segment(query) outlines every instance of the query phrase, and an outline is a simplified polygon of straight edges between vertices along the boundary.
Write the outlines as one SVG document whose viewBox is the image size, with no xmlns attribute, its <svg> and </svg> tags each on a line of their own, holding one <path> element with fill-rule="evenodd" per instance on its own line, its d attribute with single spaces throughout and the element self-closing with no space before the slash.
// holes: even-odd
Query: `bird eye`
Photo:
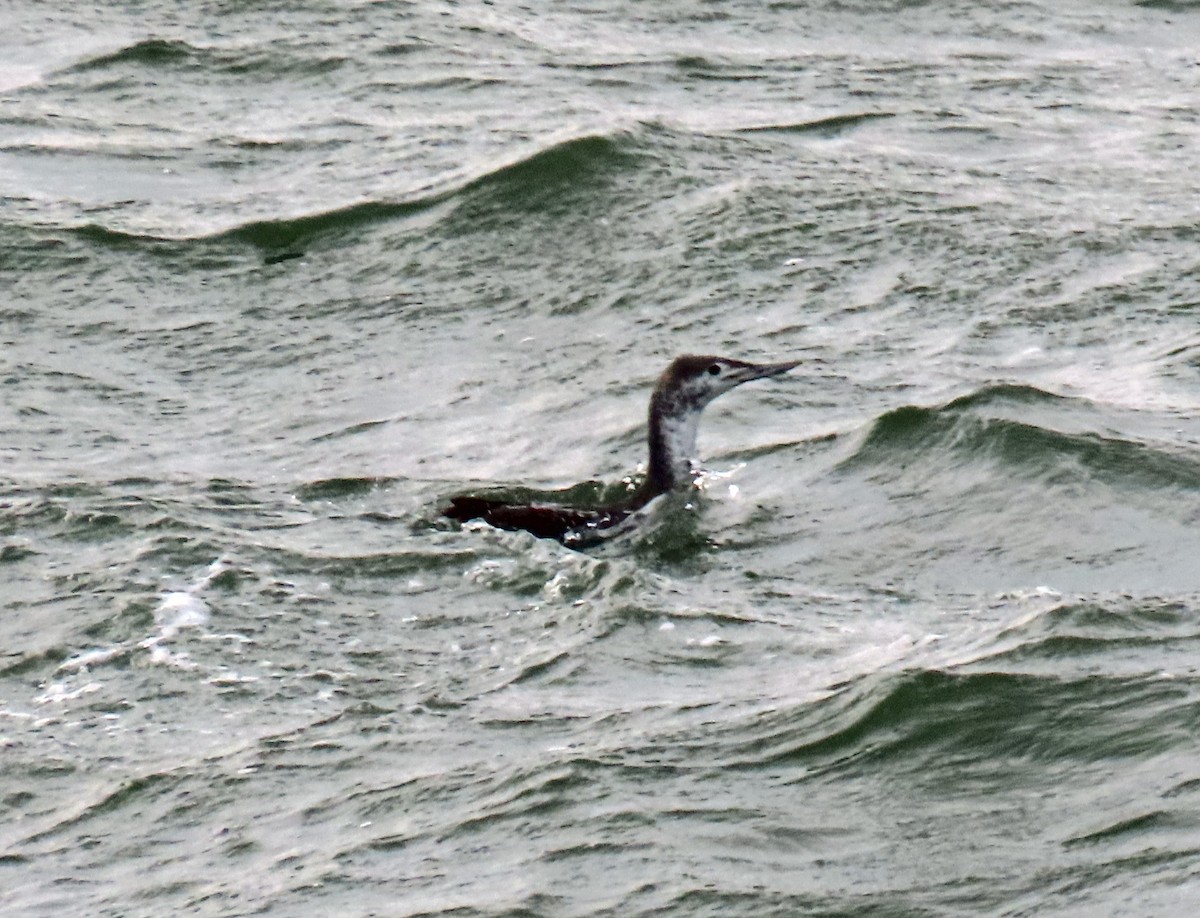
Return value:
<svg viewBox="0 0 1200 918">
<path fill-rule="evenodd" d="M 721 368 L 719 364 L 712 364 L 708 369 L 708 373 L 713 376 L 719 375 L 721 371 Z"/>
</svg>

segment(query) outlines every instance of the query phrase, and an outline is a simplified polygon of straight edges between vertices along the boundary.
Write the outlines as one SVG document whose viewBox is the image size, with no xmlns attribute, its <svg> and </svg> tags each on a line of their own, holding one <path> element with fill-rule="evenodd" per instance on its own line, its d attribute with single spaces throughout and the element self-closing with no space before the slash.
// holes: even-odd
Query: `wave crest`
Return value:
<svg viewBox="0 0 1200 918">
<path fill-rule="evenodd" d="M 1030 386 L 996 385 L 964 395 L 938 407 L 904 406 L 884 413 L 873 422 L 855 452 L 841 464 L 845 468 L 880 466 L 902 469 L 910 465 L 912 453 L 920 453 L 927 468 L 930 463 L 957 465 L 989 463 L 1032 477 L 1054 476 L 1070 466 L 1101 480 L 1126 482 L 1148 488 L 1200 489 L 1200 460 L 1162 444 L 1123 438 L 1079 428 L 1079 414 L 1091 414 L 1094 406 L 1083 400 L 1052 394 Z"/>
<path fill-rule="evenodd" d="M 140 233 L 94 224 L 77 227 L 73 232 L 87 242 L 113 248 L 200 243 L 232 243 L 250 246 L 264 252 L 270 261 L 284 261 L 291 251 L 325 239 L 337 238 L 381 222 L 406 219 L 441 205 L 464 208 L 463 221 L 473 225 L 489 215 L 509 219 L 570 206 L 576 192 L 615 175 L 634 159 L 633 140 L 625 135 L 585 134 L 558 140 L 475 175 L 458 176 L 429 186 L 407 198 L 392 200 L 366 200 L 312 213 L 255 220 L 199 236 L 177 238 L 151 233 Z"/>
</svg>

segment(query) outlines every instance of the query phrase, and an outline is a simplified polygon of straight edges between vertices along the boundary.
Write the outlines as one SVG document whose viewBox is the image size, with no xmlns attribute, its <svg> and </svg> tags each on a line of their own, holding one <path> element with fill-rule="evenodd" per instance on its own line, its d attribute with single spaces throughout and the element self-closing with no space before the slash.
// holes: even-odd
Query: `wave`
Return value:
<svg viewBox="0 0 1200 918">
<path fill-rule="evenodd" d="M 170 65 L 192 60 L 202 54 L 201 49 L 184 41 L 154 38 L 142 40 L 114 51 L 88 58 L 75 64 L 71 69 L 79 72 L 104 69 L 127 63 L 154 66 Z"/>
<path fill-rule="evenodd" d="M 196 69 L 233 75 L 260 74 L 268 79 L 285 75 L 322 74 L 340 68 L 347 60 L 341 56 L 310 57 L 293 56 L 265 46 L 233 49 L 208 48 L 177 39 L 150 38 L 142 40 L 116 50 L 77 62 L 68 70 L 80 73 L 118 69 L 131 66 L 137 69 Z"/>
<path fill-rule="evenodd" d="M 295 490 L 295 496 L 302 501 L 336 500 L 342 498 L 363 496 L 384 488 L 394 483 L 394 479 L 378 477 L 339 477 L 311 481 L 299 484 Z"/>
<path fill-rule="evenodd" d="M 467 182 L 463 190 L 476 190 L 491 187 L 508 191 L 535 192 L 545 183 L 561 185 L 612 172 L 632 160 L 631 137 L 626 134 L 585 134 L 564 139 L 532 153 L 509 162 Z"/>
<path fill-rule="evenodd" d="M 1033 762 L 1072 760 L 1089 763 L 1115 758 L 1147 757 L 1160 752 L 1194 727 L 1198 707 L 1188 687 L 1150 676 L 1085 675 L 1070 680 L 1056 674 L 947 670 L 918 670 L 867 678 L 812 706 L 780 710 L 741 730 L 753 736 L 726 735 L 713 747 L 714 736 L 701 741 L 726 769 L 753 770 L 786 766 L 819 772 L 938 769 L 946 763 L 986 762 L 1000 757 Z"/>
<path fill-rule="evenodd" d="M 113 249 L 188 245 L 194 243 L 236 243 L 251 246 L 269 253 L 274 253 L 273 260 L 282 261 L 293 255 L 285 249 L 322 237 L 341 234 L 387 220 L 401 219 L 431 207 L 438 199 L 418 199 L 391 203 L 368 201 L 317 213 L 288 218 L 253 221 L 207 235 L 187 237 L 175 237 L 150 233 L 137 233 L 90 223 L 70 230 L 83 241 Z"/>
<path fill-rule="evenodd" d="M 783 701 L 727 721 L 706 720 L 668 738 L 672 763 L 733 770 L 793 770 L 800 776 L 847 772 L 920 771 L 980 765 L 1001 758 L 1039 768 L 1047 762 L 1067 760 L 1086 763 L 1152 757 L 1191 739 L 1200 713 L 1192 664 L 1200 634 L 1192 602 L 1113 595 L 1056 600 L 1035 612 L 992 627 L 968 648 L 951 638 L 928 645 L 923 660 L 868 670 L 799 699 Z M 999 597 L 996 602 L 1011 603 L 1020 597 Z"/>
<path fill-rule="evenodd" d="M 750 126 L 737 129 L 739 133 L 816 133 L 828 136 L 834 136 L 867 122 L 894 117 L 896 113 L 881 111 L 879 112 L 865 112 L 831 116 L 814 120 Z"/>
<path fill-rule="evenodd" d="M 965 464 L 989 462 L 1032 477 L 1053 476 L 1071 467 L 1103 481 L 1133 484 L 1148 488 L 1200 489 L 1200 458 L 1158 444 L 1104 434 L 1085 428 L 1094 422 L 1096 406 L 1085 400 L 1052 394 L 1033 387 L 1007 384 L 986 387 L 937 407 L 906 406 L 886 412 L 873 422 L 862 441 L 841 467 L 883 466 L 903 472 L 915 452 L 921 455 L 923 473 L 934 463 Z"/>
<path fill-rule="evenodd" d="M 1176 654 L 1190 671 L 1195 646 L 1200 637 L 1193 610 L 1186 602 L 1153 598 L 1135 599 L 1124 597 L 1115 600 L 1075 599 L 1059 602 L 1035 615 L 1023 617 L 1002 629 L 972 660 L 972 664 L 1031 673 L 1059 673 L 1065 664 L 1077 671 L 1087 671 L 1089 661 L 1104 659 L 1104 673 L 1164 677 L 1164 664 L 1169 667 Z"/>
<path fill-rule="evenodd" d="M 560 139 L 520 156 L 491 167 L 479 174 L 460 176 L 398 200 L 365 200 L 313 213 L 251 221 L 206 235 L 182 237 L 133 232 L 90 223 L 71 230 L 86 242 L 115 248 L 202 243 L 247 245 L 266 253 L 268 261 L 282 261 L 300 254 L 291 250 L 331 238 L 336 238 L 379 223 L 406 219 L 441 205 L 466 206 L 465 221 L 474 225 L 486 211 L 512 217 L 546 209 L 569 206 L 571 194 L 616 174 L 636 159 L 635 142 L 629 134 L 583 134 Z"/>
</svg>

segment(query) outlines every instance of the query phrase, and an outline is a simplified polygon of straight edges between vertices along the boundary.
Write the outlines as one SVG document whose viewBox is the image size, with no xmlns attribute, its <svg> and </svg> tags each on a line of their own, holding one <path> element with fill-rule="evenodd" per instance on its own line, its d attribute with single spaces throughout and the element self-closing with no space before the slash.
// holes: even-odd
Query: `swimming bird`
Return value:
<svg viewBox="0 0 1200 918">
<path fill-rule="evenodd" d="M 650 401 L 648 420 L 649 469 L 643 485 L 627 497 L 611 505 L 594 508 L 569 507 L 547 503 L 521 503 L 469 495 L 453 496 L 441 514 L 462 521 L 481 519 L 495 527 L 510 531 L 524 530 L 542 538 L 553 538 L 573 547 L 599 541 L 653 499 L 693 481 L 697 470 L 696 443 L 699 420 L 704 408 L 718 396 L 748 381 L 779 375 L 799 365 L 800 361 L 758 364 L 717 356 L 685 355 L 674 359 L 658 380 Z"/>
</svg>

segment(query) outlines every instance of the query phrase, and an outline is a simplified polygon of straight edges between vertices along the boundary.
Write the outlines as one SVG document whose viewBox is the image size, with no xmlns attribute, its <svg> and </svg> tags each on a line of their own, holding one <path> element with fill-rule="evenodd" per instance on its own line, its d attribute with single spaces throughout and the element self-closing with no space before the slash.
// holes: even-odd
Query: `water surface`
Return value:
<svg viewBox="0 0 1200 918">
<path fill-rule="evenodd" d="M 3 747 L 0 901 L 7 914 L 771 915 L 1188 914 L 1199 902 L 1200 421 L 1198 134 L 1200 20 L 1192 4 L 610 3 L 531 10 L 453 3 L 163 4 L 57 12 L 18 2 L 7 12 L 0 63 L 0 743 Z M 686 351 L 806 363 L 787 377 L 743 387 L 712 405 L 701 431 L 705 490 L 666 506 L 639 531 L 586 554 L 526 536 L 438 520 L 446 495 L 496 485 L 551 489 L 639 474 L 648 390 L 670 358 Z"/>
</svg>

